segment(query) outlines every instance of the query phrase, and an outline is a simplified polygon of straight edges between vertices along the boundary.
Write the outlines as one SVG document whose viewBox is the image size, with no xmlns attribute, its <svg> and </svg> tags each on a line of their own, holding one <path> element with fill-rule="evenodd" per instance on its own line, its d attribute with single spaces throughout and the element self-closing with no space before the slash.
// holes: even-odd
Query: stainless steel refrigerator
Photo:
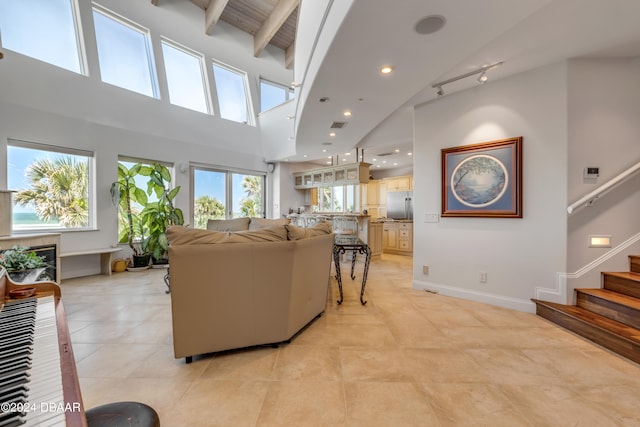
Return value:
<svg viewBox="0 0 640 427">
<path fill-rule="evenodd" d="M 404 219 L 409 220 L 413 220 L 413 193 L 400 191 L 401 192 L 387 192 L 386 197 L 386 202 L 387 218 L 390 218 L 399 220 Z"/>
</svg>

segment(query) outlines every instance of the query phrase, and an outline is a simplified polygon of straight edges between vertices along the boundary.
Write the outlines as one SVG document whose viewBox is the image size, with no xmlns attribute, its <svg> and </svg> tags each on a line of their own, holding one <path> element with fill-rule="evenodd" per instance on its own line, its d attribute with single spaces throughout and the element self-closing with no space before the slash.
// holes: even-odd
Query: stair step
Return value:
<svg viewBox="0 0 640 427">
<path fill-rule="evenodd" d="M 571 306 L 533 299 L 536 304 L 536 313 L 540 316 L 596 343 L 635 362 L 640 364 L 640 330 L 577 306 Z"/>
<path fill-rule="evenodd" d="M 631 272 L 640 273 L 640 255 L 630 255 L 629 258 L 630 270 Z"/>
<path fill-rule="evenodd" d="M 637 298 L 640 298 L 640 273 L 628 272 L 602 272 L 603 280 L 603 288 L 609 290 Z"/>
<path fill-rule="evenodd" d="M 608 290 L 599 288 L 595 289 L 576 289 L 576 305 L 580 307 L 598 314 L 625 324 L 632 327 L 640 329 L 640 299 Z"/>
</svg>

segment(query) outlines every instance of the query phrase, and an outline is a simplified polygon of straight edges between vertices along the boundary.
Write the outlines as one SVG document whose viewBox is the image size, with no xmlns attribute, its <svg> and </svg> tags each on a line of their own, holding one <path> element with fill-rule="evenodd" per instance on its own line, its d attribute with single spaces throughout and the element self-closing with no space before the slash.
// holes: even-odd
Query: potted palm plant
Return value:
<svg viewBox="0 0 640 427">
<path fill-rule="evenodd" d="M 46 275 L 45 271 L 50 265 L 45 261 L 45 257 L 39 256 L 31 249 L 24 247 L 15 246 L 0 253 L 0 266 L 4 267 L 12 281 L 20 283 L 25 282 L 34 282 L 40 280 L 52 280 Z"/>
<path fill-rule="evenodd" d="M 129 169 L 120 162 L 118 165 L 118 180 L 112 183 L 110 190 L 113 203 L 118 207 L 125 222 L 126 226 L 122 228 L 119 238 L 119 242 L 127 242 L 132 251 L 132 263 L 131 267 L 138 268 L 149 266 L 150 256 L 148 248 L 148 236 L 145 236 L 144 225 L 141 220 L 140 215 L 134 208 L 135 204 L 146 206 L 148 198 L 146 192 L 136 185 L 135 178 L 140 172 L 143 165 L 139 163 L 134 165 Z"/>
<path fill-rule="evenodd" d="M 141 222 L 148 231 L 149 240 L 148 245 L 154 265 L 168 264 L 168 241 L 166 235 L 167 228 L 172 225 L 184 225 L 184 220 L 183 213 L 181 209 L 175 207 L 175 199 L 181 187 L 179 186 L 170 189 L 171 175 L 169 169 L 165 166 L 155 162 L 151 167 L 143 166 L 139 172 L 141 175 L 148 176 L 147 193 L 149 196 L 155 193 L 156 201 L 146 203 L 141 213 Z"/>
</svg>

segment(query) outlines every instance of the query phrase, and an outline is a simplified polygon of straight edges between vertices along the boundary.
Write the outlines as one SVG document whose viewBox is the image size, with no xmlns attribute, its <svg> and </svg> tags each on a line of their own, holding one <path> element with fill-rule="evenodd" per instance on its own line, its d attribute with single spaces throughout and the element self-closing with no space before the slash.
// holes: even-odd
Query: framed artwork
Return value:
<svg viewBox="0 0 640 427">
<path fill-rule="evenodd" d="M 484 217 L 507 218 L 522 218 L 522 136 L 507 139 L 476 144 L 442 149 L 442 217 Z"/>
</svg>

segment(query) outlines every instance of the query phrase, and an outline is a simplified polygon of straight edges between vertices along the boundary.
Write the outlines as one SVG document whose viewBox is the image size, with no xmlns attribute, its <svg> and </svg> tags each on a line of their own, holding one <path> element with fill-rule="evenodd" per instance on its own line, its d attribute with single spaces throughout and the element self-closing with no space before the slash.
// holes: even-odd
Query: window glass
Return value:
<svg viewBox="0 0 640 427">
<path fill-rule="evenodd" d="M 167 163 L 144 159 L 138 159 L 126 157 L 120 157 L 119 162 L 119 172 L 122 165 L 128 173 L 136 165 L 152 168 L 154 164 L 158 163 L 168 168 L 172 174 L 173 165 Z M 143 211 L 144 205 L 138 201 L 134 194 L 130 200 L 130 204 L 134 229 L 134 232 L 139 233 L 142 231 L 148 236 L 148 226 L 142 224 L 140 220 L 140 215 Z M 158 195 L 154 192 L 149 193 L 148 184 L 150 181 L 150 177 L 140 173 L 131 173 L 134 175 L 133 179 L 134 185 L 145 193 L 144 197 L 147 203 L 158 202 Z M 129 232 L 129 224 L 126 215 L 126 209 L 124 206 L 118 209 L 118 239 L 119 243 L 124 243 L 128 242 Z M 168 187 L 173 188 L 173 182 L 171 182 Z M 118 175 L 119 180 L 121 175 Z"/>
<path fill-rule="evenodd" d="M 203 65 L 203 56 L 176 45 L 163 39 L 162 44 L 163 56 L 169 93 L 169 99 L 172 104 L 187 108 L 204 113 L 208 113 L 209 111 L 206 94 L 208 93 Z"/>
<path fill-rule="evenodd" d="M 206 228 L 208 219 L 228 219 L 242 217 L 264 217 L 265 176 L 248 173 L 212 169 L 204 167 L 192 167 L 193 203 L 193 223 L 195 228 Z"/>
<path fill-rule="evenodd" d="M 10 140 L 7 149 L 7 158 L 8 162 L 7 175 L 9 189 L 16 191 L 13 195 L 13 230 L 18 231 L 28 230 L 81 229 L 87 228 L 91 225 L 92 209 L 89 192 L 93 153 L 83 151 Z"/>
<path fill-rule="evenodd" d="M 112 14 L 101 8 L 94 7 L 93 13 L 101 78 L 103 82 L 111 84 L 152 97 L 158 97 L 152 51 L 149 40 L 149 35 L 147 30 Z"/>
<path fill-rule="evenodd" d="M 232 173 L 232 195 L 233 205 L 232 218 L 243 217 L 264 217 L 263 208 L 263 177 L 256 175 L 249 175 L 237 173 Z"/>
<path fill-rule="evenodd" d="M 219 106 L 220 114 L 222 118 L 242 123 L 251 124 L 252 119 L 249 113 L 249 105 L 247 93 L 246 74 L 231 69 L 218 64 L 213 65 L 215 83 Z"/>
<path fill-rule="evenodd" d="M 78 32 L 77 27 L 75 10 L 75 0 L 0 0 L 0 33 L 3 47 L 31 57 L 77 73 L 83 72 Z"/>
<path fill-rule="evenodd" d="M 279 85 L 263 80 L 260 80 L 260 89 L 261 111 L 265 111 L 270 109 L 287 101 L 289 91 L 286 87 Z"/>
<path fill-rule="evenodd" d="M 192 173 L 194 201 L 193 199 L 193 220 L 194 228 L 206 229 L 208 219 L 226 219 L 226 196 L 227 192 L 226 185 L 226 172 L 195 168 Z"/>
</svg>

